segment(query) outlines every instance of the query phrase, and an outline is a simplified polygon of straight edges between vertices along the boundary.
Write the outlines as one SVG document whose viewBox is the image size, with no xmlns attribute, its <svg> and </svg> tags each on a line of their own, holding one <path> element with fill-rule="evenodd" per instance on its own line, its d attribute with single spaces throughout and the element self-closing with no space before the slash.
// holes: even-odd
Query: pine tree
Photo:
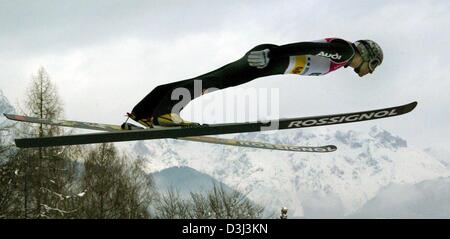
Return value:
<svg viewBox="0 0 450 239">
<path fill-rule="evenodd" d="M 71 198 L 74 179 L 76 162 L 72 159 L 80 152 L 76 147 L 54 147 L 50 148 L 44 148 L 20 150 L 14 158 L 21 174 L 23 194 L 23 217 L 40 218 L 63 218 L 70 217 L 69 214 L 77 210 L 72 208 L 65 208 L 70 205 L 65 200 Z M 33 78 L 25 101 L 24 113 L 31 116 L 42 118 L 56 119 L 61 117 L 63 112 L 62 106 L 55 87 L 51 81 L 49 75 L 42 66 Z M 18 133 L 36 137 L 63 135 L 64 131 L 59 127 L 39 124 L 22 126 Z"/>
</svg>

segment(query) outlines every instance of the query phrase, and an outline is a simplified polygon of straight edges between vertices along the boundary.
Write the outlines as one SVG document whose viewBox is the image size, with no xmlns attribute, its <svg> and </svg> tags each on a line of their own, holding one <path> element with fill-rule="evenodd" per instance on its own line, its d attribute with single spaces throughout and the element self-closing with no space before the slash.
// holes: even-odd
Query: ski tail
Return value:
<svg viewBox="0 0 450 239">
<path fill-rule="evenodd" d="M 4 114 L 6 118 L 11 120 L 23 122 L 52 125 L 58 126 L 75 128 L 84 129 L 94 130 L 107 131 L 116 131 L 121 130 L 121 126 L 108 124 L 104 124 L 87 122 L 73 121 L 68 120 L 46 119 L 40 118 L 20 115 L 8 114 Z"/>
</svg>

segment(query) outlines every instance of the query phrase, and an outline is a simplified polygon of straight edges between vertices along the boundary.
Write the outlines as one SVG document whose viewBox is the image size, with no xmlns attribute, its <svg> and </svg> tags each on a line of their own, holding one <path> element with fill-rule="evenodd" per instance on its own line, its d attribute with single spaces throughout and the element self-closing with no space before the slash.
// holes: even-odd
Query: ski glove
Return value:
<svg viewBox="0 0 450 239">
<path fill-rule="evenodd" d="M 270 51 L 269 49 L 263 49 L 265 50 L 257 51 L 251 51 L 248 56 L 248 59 L 247 59 L 250 66 L 255 67 L 259 69 L 265 68 L 268 64 L 270 59 L 269 59 L 268 55 Z"/>
</svg>

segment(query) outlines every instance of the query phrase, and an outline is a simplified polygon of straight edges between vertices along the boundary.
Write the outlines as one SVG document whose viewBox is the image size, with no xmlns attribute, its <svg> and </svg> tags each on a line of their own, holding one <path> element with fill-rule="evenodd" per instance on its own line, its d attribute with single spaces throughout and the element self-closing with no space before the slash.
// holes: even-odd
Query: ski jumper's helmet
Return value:
<svg viewBox="0 0 450 239">
<path fill-rule="evenodd" d="M 369 68 L 370 72 L 373 72 L 377 66 L 381 64 L 383 60 L 383 52 L 380 46 L 375 42 L 371 40 L 359 40 L 354 43 L 356 47 L 364 62 L 368 62 L 369 64 Z"/>
</svg>

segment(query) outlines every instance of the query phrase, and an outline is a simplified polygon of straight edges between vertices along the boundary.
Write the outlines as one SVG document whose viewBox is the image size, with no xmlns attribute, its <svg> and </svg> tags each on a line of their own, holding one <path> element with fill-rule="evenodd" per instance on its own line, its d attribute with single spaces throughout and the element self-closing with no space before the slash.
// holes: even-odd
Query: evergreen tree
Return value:
<svg viewBox="0 0 450 239">
<path fill-rule="evenodd" d="M 69 205 L 65 200 L 71 198 L 74 179 L 76 162 L 73 160 L 79 152 L 79 148 L 75 147 L 52 147 L 50 148 L 44 148 L 20 150 L 14 158 L 16 160 L 15 165 L 19 167 L 21 185 L 20 187 L 23 191 L 23 217 L 28 218 L 66 218 L 76 210 L 72 208 L 65 208 Z M 61 117 L 63 112 L 62 105 L 55 87 L 51 81 L 49 75 L 42 66 L 33 78 L 26 97 L 24 109 L 24 113 L 34 117 L 54 119 Z M 39 124 L 37 125 L 24 125 L 19 129 L 18 134 L 34 137 L 54 136 L 63 134 L 64 132 L 60 127 L 48 125 Z"/>
</svg>

